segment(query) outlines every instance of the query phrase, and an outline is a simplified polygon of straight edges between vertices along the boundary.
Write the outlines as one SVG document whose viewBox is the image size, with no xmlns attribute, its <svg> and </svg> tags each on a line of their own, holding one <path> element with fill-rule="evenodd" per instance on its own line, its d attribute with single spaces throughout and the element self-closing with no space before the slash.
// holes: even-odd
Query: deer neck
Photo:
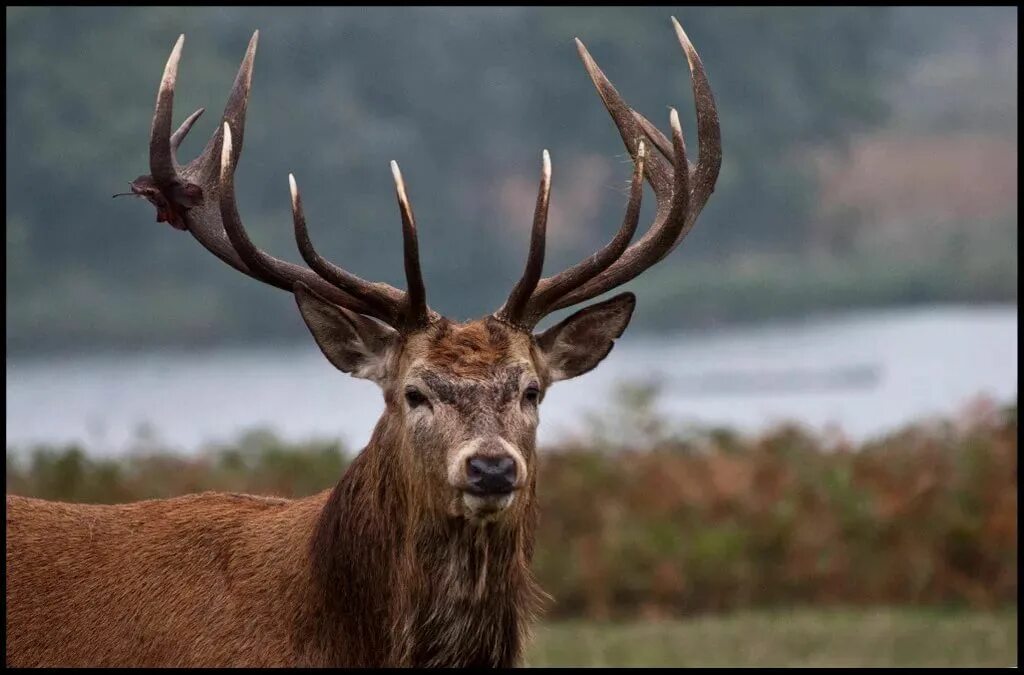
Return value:
<svg viewBox="0 0 1024 675">
<path fill-rule="evenodd" d="M 522 642 L 541 595 L 529 571 L 536 517 L 532 505 L 516 520 L 479 524 L 424 508 L 414 481 L 405 466 L 401 435 L 390 425 L 386 414 L 377 425 L 369 445 L 359 454 L 329 496 L 314 531 L 311 548 L 315 596 L 321 607 L 317 643 L 330 647 L 325 660 L 339 665 L 514 665 L 519 659 Z"/>
<path fill-rule="evenodd" d="M 476 524 L 459 517 L 426 523 L 414 533 L 415 569 L 419 579 L 406 618 L 410 663 L 427 666 L 512 666 L 518 663 L 523 640 L 535 612 L 539 594 L 529 568 L 533 542 L 533 524 L 503 522 Z"/>
</svg>

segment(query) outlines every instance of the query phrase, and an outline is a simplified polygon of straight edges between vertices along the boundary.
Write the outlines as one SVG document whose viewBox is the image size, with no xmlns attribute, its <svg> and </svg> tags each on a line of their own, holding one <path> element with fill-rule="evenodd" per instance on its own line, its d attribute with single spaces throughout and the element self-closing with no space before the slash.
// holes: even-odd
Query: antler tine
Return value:
<svg viewBox="0 0 1024 675">
<path fill-rule="evenodd" d="M 158 91 L 151 131 L 150 148 L 150 167 L 152 177 L 158 182 L 172 182 L 176 177 L 176 173 L 171 145 L 171 133 L 174 93 L 179 63 L 185 36 L 181 34 L 176 42 L 166 63 L 160 86 Z"/>
<path fill-rule="evenodd" d="M 581 286 L 596 276 L 617 260 L 627 248 L 637 229 L 642 201 L 646 148 L 642 139 L 638 144 L 627 207 L 622 225 L 613 238 L 599 251 L 568 269 L 556 275 L 541 280 L 529 302 L 524 318 L 525 323 L 533 325 L 546 313 L 550 304 L 559 297 Z"/>
<path fill-rule="evenodd" d="M 232 163 L 236 163 L 243 146 L 248 99 L 250 94 L 254 61 L 259 39 L 259 31 L 255 30 L 251 37 L 225 105 L 221 121 L 230 123 L 233 135 L 233 149 Z M 192 169 L 203 178 L 216 182 L 219 175 L 219 161 L 223 127 L 220 124 L 199 156 L 188 165 L 187 169 Z"/>
<path fill-rule="evenodd" d="M 694 223 L 714 189 L 721 165 L 721 137 L 716 104 L 701 60 L 685 32 L 675 17 L 671 17 L 677 38 L 687 57 L 690 70 L 698 128 L 699 151 L 697 167 L 690 166 L 693 184 L 690 211 L 684 231 L 666 255 L 680 243 Z M 671 143 L 650 121 L 637 111 L 633 111 L 633 115 L 647 136 L 666 158 L 671 158 Z"/>
<path fill-rule="evenodd" d="M 624 144 L 631 156 L 635 159 L 637 143 L 643 136 L 643 131 L 633 116 L 633 112 L 587 50 L 582 41 L 575 38 L 577 50 L 587 72 L 612 119 L 618 129 Z M 656 194 L 659 203 L 667 202 L 671 192 L 671 166 L 663 159 L 653 154 L 646 164 L 645 173 L 649 183 Z"/>
<path fill-rule="evenodd" d="M 205 112 L 205 108 L 199 108 L 186 119 L 170 137 L 170 146 L 172 153 L 176 153 L 184 139 L 200 116 Z M 176 157 L 175 164 L 177 164 Z"/>
<path fill-rule="evenodd" d="M 694 222 L 713 191 L 719 174 L 722 158 L 721 133 L 716 103 L 702 62 L 692 43 L 676 18 L 671 18 L 678 40 L 686 55 L 690 71 L 698 128 L 698 162 L 693 189 L 695 197 L 687 230 Z"/>
<path fill-rule="evenodd" d="M 348 293 L 364 297 L 368 305 L 374 306 L 374 316 L 389 316 L 388 323 L 397 322 L 399 317 L 395 310 L 404 303 L 404 294 L 387 284 L 379 284 L 367 281 L 328 261 L 316 251 L 309 236 L 299 191 L 293 174 L 289 174 L 289 181 L 295 238 L 301 255 L 308 265 L 319 275 Z"/>
<path fill-rule="evenodd" d="M 542 274 L 546 242 L 546 230 L 550 199 L 551 173 L 551 164 L 549 152 L 545 149 L 542 153 L 542 173 L 534 215 L 527 263 L 522 276 L 511 292 L 506 304 L 494 315 L 503 320 L 517 325 L 524 321 L 528 303 L 537 286 Z"/>
<path fill-rule="evenodd" d="M 235 163 L 232 159 L 233 151 L 232 133 L 229 123 L 225 121 L 222 127 L 222 135 L 219 192 L 219 208 L 224 229 L 232 245 L 249 269 L 262 280 L 286 290 L 291 288 L 292 284 L 288 283 L 273 268 L 273 263 L 269 256 L 256 247 L 249 238 L 238 213 L 234 190 L 234 179 Z"/>
<path fill-rule="evenodd" d="M 403 242 L 404 264 L 407 286 L 405 309 L 405 318 L 408 330 L 423 326 L 430 322 L 430 314 L 426 301 L 426 294 L 419 260 L 417 232 L 413 212 L 407 196 L 405 184 L 398 163 L 392 160 L 391 168 L 396 190 L 396 195 L 400 210 L 403 230 Z"/>
</svg>

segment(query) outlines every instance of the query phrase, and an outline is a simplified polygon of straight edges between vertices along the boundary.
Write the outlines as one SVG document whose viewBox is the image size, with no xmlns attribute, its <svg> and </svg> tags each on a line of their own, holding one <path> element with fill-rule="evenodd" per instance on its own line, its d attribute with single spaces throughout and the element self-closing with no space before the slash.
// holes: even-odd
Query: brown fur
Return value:
<svg viewBox="0 0 1024 675">
<path fill-rule="evenodd" d="M 524 347 L 530 343 L 525 334 L 514 335 L 513 331 L 490 317 L 489 319 L 458 326 L 443 322 L 429 330 L 423 355 L 426 360 L 456 377 L 481 379 L 490 375 L 497 369 L 508 363 L 516 355 L 509 350 L 514 340 Z"/>
<path fill-rule="evenodd" d="M 398 374 L 425 368 L 455 383 L 496 379 L 490 406 L 504 406 L 500 375 L 516 362 L 540 369 L 532 338 L 490 319 L 459 326 L 445 322 L 408 337 L 395 361 L 394 386 L 384 387 L 387 407 L 369 443 L 333 489 L 297 501 L 212 493 L 113 506 L 58 503 L 7 496 L 7 664 L 18 666 L 62 665 L 151 666 L 376 666 L 395 665 L 506 666 L 518 663 L 529 626 L 542 596 L 529 571 L 536 523 L 533 426 L 492 421 L 495 409 L 466 425 L 496 424 L 524 450 L 530 468 L 527 483 L 499 520 L 475 522 L 454 511 L 451 490 L 431 475 L 429 448 L 419 447 L 420 435 L 405 432 Z"/>
</svg>

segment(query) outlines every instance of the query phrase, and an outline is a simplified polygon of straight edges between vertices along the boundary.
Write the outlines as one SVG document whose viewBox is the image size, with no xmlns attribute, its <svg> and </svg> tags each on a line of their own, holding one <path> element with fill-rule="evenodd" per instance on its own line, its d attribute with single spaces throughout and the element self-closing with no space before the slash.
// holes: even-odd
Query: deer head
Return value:
<svg viewBox="0 0 1024 675">
<path fill-rule="evenodd" d="M 628 324 L 635 305 L 633 293 L 623 293 L 583 309 L 540 334 L 533 329 L 547 313 L 588 301 L 630 280 L 669 254 L 690 231 L 713 189 L 722 159 L 717 111 L 702 63 L 678 21 L 671 19 L 689 64 L 699 133 L 699 155 L 696 167 L 689 164 L 677 112 L 670 112 L 671 140 L 626 104 L 578 39 L 578 52 L 633 161 L 631 186 L 621 229 L 601 250 L 558 274 L 542 278 L 551 176 L 550 156 L 545 150 L 526 268 L 502 307 L 488 317 L 459 325 L 429 309 L 419 263 L 416 223 L 401 173 L 396 163 L 391 162 L 403 232 L 407 291 L 362 279 L 319 256 L 310 239 L 295 177 L 289 176 L 294 232 L 306 268 L 275 258 L 253 245 L 242 224 L 235 201 L 234 172 L 240 156 L 258 31 L 251 39 L 219 127 L 200 155 L 184 166 L 177 161 L 176 150 L 202 111 L 191 114 L 172 134 L 172 105 L 184 35 L 179 38 L 168 59 L 158 93 L 150 142 L 150 173 L 131 182 L 132 193 L 147 198 L 157 209 L 157 219 L 189 232 L 209 251 L 245 275 L 294 294 L 302 316 L 325 357 L 340 371 L 376 382 L 383 390 L 387 408 L 380 424 L 422 481 L 431 509 L 475 520 L 495 520 L 530 498 L 535 479 L 534 450 L 539 406 L 551 384 L 586 373 L 606 357 Z M 645 177 L 657 200 L 656 216 L 646 233 L 634 244 Z"/>
</svg>

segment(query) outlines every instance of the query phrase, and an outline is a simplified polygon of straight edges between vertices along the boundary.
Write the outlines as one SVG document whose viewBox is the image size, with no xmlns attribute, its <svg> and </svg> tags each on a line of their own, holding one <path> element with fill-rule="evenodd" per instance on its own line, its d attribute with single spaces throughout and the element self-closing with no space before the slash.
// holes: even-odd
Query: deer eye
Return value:
<svg viewBox="0 0 1024 675">
<path fill-rule="evenodd" d="M 410 408 L 416 408 L 427 403 L 428 401 L 427 397 L 419 390 L 413 386 L 408 386 L 405 391 L 405 398 Z"/>
<path fill-rule="evenodd" d="M 538 386 L 534 384 L 528 386 L 523 395 L 523 400 L 530 405 L 537 405 L 540 398 L 540 390 Z"/>
</svg>

